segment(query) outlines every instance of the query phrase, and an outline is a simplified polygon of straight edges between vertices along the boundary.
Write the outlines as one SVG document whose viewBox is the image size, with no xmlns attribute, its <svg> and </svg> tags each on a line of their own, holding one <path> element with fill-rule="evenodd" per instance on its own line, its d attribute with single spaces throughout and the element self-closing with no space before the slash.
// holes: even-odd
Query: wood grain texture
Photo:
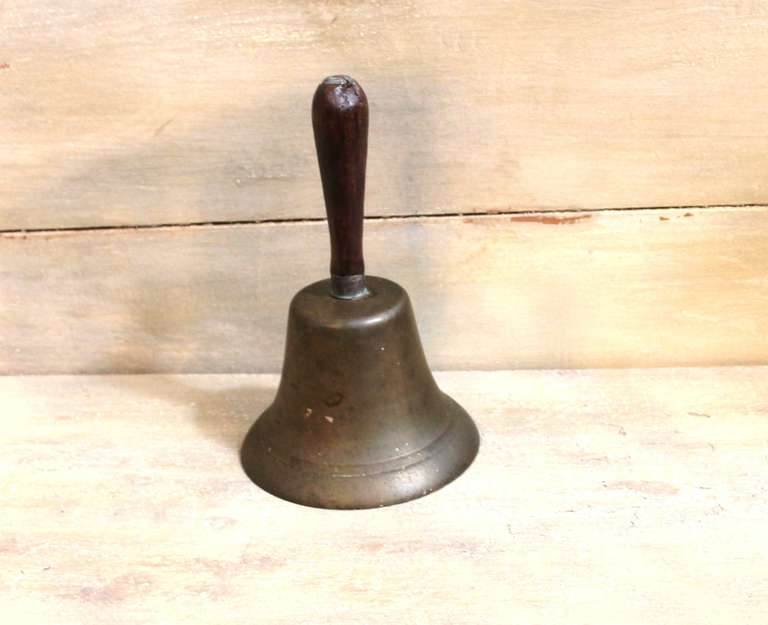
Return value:
<svg viewBox="0 0 768 625">
<path fill-rule="evenodd" d="M 482 433 L 481 453 L 467 473 L 442 490 L 407 504 L 378 510 L 343 512 L 303 508 L 272 497 L 248 482 L 238 463 L 237 448 L 248 427 L 273 396 L 277 376 L 128 376 L 0 378 L 0 486 L 0 618 L 15 625 L 99 625 L 172 623 L 391 625 L 394 613 L 403 625 L 544 623 L 573 625 L 762 624 L 768 611 L 768 583 L 766 579 L 768 494 L 766 368 L 691 369 L 466 373 L 440 374 L 437 381 L 473 413 Z"/>
<path fill-rule="evenodd" d="M 400 282 L 410 293 L 429 362 L 438 369 L 465 369 L 759 364 L 768 362 L 768 208 L 740 209 L 609 211 L 590 213 L 546 213 L 499 217 L 372 220 L 365 225 L 368 271 Z M 325 222 L 288 224 L 46 233 L 5 235 L 0 240 L 0 371 L 7 373 L 142 372 L 272 372 L 280 370 L 289 298 L 304 285 L 326 277 L 328 236 Z"/>
<path fill-rule="evenodd" d="M 765 172 L 768 165 L 768 82 L 758 79 L 768 72 L 768 4 L 722 0 L 547 2 L 487 0 L 421 0 L 300 2 L 235 0 L 135 0 L 129 9 L 114 0 L 61 0 L 55 3 L 8 0 L 0 8 L 0 154 L 0 229 L 302 218 L 322 215 L 322 200 L 312 144 L 309 109 L 312 92 L 323 75 L 345 71 L 363 83 L 371 104 L 368 214 L 394 215 L 578 208 L 768 203 Z"/>
</svg>

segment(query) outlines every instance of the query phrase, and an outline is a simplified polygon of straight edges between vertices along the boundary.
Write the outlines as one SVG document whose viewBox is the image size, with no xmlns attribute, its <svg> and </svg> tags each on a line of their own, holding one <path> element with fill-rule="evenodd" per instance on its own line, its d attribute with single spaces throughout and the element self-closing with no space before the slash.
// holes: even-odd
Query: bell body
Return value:
<svg viewBox="0 0 768 625">
<path fill-rule="evenodd" d="M 386 279 L 366 276 L 368 294 L 352 302 L 329 296 L 330 280 L 310 284 L 295 295 L 290 307 L 282 378 L 274 402 L 253 425 L 246 438 L 241 453 L 242 466 L 250 478 L 267 491 L 289 501 L 322 508 L 368 508 L 389 505 L 419 497 L 440 488 L 462 473 L 475 457 L 480 442 L 476 427 L 463 408 L 438 389 L 425 359 L 408 296 L 400 286 Z"/>
</svg>

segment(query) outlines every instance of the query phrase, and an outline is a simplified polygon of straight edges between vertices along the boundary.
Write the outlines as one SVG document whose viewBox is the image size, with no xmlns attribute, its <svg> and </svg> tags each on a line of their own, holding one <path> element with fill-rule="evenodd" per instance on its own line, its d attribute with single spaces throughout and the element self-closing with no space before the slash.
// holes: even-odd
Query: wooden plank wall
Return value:
<svg viewBox="0 0 768 625">
<path fill-rule="evenodd" d="M 686 0 L 571 3 L 476 1 L 305 2 L 225 0 L 136 0 L 129 8 L 112 0 L 8 1 L 0 7 L 0 373 L 163 371 L 272 371 L 279 368 L 287 303 L 294 290 L 324 274 L 327 261 L 322 202 L 309 121 L 309 102 L 316 83 L 328 73 L 346 72 L 360 79 L 371 101 L 367 243 L 370 270 L 399 281 L 411 291 L 430 361 L 438 368 L 700 365 L 768 362 L 768 189 L 768 82 L 768 5 L 759 2 Z M 275 270 L 297 256 L 285 277 Z"/>
</svg>

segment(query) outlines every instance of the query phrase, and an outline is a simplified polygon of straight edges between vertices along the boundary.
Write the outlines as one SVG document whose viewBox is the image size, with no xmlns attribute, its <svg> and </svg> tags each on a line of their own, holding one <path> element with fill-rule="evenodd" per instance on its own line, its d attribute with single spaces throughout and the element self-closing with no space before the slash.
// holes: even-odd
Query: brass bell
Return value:
<svg viewBox="0 0 768 625">
<path fill-rule="evenodd" d="M 330 76 L 317 87 L 312 104 L 312 118 L 331 240 L 331 278 L 307 286 L 295 295 L 290 306 L 282 377 L 275 399 L 247 433 L 241 452 L 241 463 L 248 476 L 263 489 L 286 500 L 315 507 L 346 509 L 373 508 L 402 502 L 428 494 L 457 478 L 472 462 L 478 450 L 480 436 L 466 411 L 437 387 L 424 356 L 408 295 L 398 284 L 382 278 L 365 276 L 362 249 L 363 211 L 368 121 L 367 97 L 357 82 L 346 76 Z"/>
</svg>

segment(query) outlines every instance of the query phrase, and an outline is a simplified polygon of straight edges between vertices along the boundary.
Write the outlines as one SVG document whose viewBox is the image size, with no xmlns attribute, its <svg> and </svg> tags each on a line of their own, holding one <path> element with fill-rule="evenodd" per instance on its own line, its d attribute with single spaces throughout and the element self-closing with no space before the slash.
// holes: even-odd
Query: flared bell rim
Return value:
<svg viewBox="0 0 768 625">
<path fill-rule="evenodd" d="M 249 478 L 263 490 L 283 500 L 310 507 L 330 509 L 367 509 L 389 506 L 420 498 L 438 490 L 455 480 L 471 465 L 479 450 L 480 436 L 474 421 L 460 405 L 447 395 L 441 393 L 449 417 L 446 429 L 437 434 L 429 444 L 419 449 L 384 462 L 350 465 L 328 465 L 280 455 L 272 449 L 267 438 L 262 436 L 262 425 L 267 421 L 273 406 L 269 407 L 253 425 L 246 436 L 241 449 L 240 458 L 243 469 Z"/>
</svg>

